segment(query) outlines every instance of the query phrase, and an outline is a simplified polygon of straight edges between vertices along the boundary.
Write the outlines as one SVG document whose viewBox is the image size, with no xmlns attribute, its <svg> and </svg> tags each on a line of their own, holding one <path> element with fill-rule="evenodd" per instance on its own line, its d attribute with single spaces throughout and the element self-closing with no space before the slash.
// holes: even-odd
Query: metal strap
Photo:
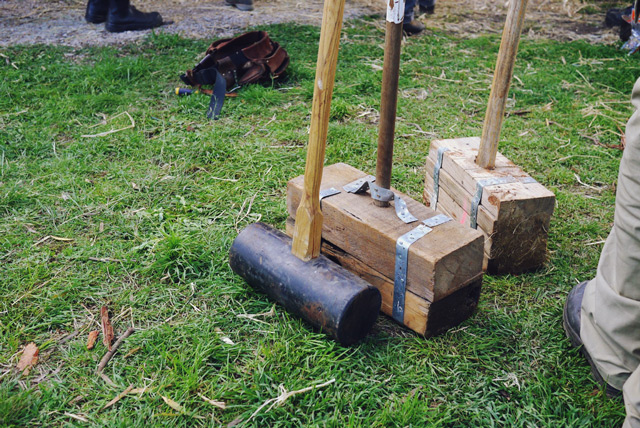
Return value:
<svg viewBox="0 0 640 428">
<path fill-rule="evenodd" d="M 420 225 L 411 231 L 399 237 L 396 243 L 396 249 L 395 272 L 393 300 L 392 317 L 400 323 L 404 323 L 404 315 L 406 287 L 408 263 L 409 247 L 416 241 L 424 236 L 433 229 L 424 225 Z"/>
<path fill-rule="evenodd" d="M 445 147 L 439 147 L 437 153 L 437 161 L 434 167 L 433 178 L 434 182 L 434 186 L 433 193 L 431 199 L 431 208 L 436 211 L 437 205 L 439 194 L 439 175 L 443 164 L 443 160 L 444 152 L 449 151 L 449 148 Z"/>
<path fill-rule="evenodd" d="M 344 190 L 350 193 L 363 193 L 370 189 L 373 198 L 380 197 L 378 200 L 395 201 L 394 205 L 397 217 L 405 223 L 408 224 L 419 220 L 409 212 L 407 205 L 399 196 L 388 189 L 382 188 L 374 184 L 375 177 L 369 174 L 368 176 L 354 181 L 348 184 L 343 186 Z"/>
<path fill-rule="evenodd" d="M 538 182 L 531 177 L 522 177 L 517 179 L 512 176 L 505 176 L 503 177 L 497 177 L 480 180 L 477 182 L 476 189 L 476 193 L 471 203 L 470 222 L 471 228 L 477 229 L 477 221 L 478 209 L 482 199 L 484 187 L 496 185 L 513 183 L 518 182 L 525 184 Z"/>
<path fill-rule="evenodd" d="M 344 190 L 350 193 L 358 193 L 365 192 L 369 187 L 369 182 L 375 182 L 375 177 L 371 175 L 367 176 L 362 178 L 354 181 L 348 184 L 343 186 Z"/>
<path fill-rule="evenodd" d="M 398 195 L 394 194 L 394 201 L 395 209 L 397 217 L 405 223 L 409 224 L 418 220 L 418 219 L 409 212 L 407 205 Z"/>
<path fill-rule="evenodd" d="M 332 187 L 330 188 L 324 189 L 319 192 L 320 207 L 321 206 L 322 208 L 322 200 L 325 198 L 333 196 L 342 192 Z"/>
<path fill-rule="evenodd" d="M 377 185 L 374 182 L 370 182 L 369 185 L 372 199 L 380 201 L 388 202 L 394 199 L 394 193 L 389 189 L 384 188 Z"/>
<path fill-rule="evenodd" d="M 399 237 L 396 243 L 396 254 L 393 301 L 392 314 L 393 318 L 400 323 L 404 323 L 404 315 L 408 265 L 409 247 L 415 242 L 433 230 L 432 228 L 452 220 L 445 215 L 440 214 L 423 221 L 422 224 L 409 232 Z"/>
<path fill-rule="evenodd" d="M 439 214 L 435 216 L 425 220 L 422 223 L 429 227 L 434 227 L 445 223 L 451 220 L 452 219 L 443 214 Z"/>
</svg>

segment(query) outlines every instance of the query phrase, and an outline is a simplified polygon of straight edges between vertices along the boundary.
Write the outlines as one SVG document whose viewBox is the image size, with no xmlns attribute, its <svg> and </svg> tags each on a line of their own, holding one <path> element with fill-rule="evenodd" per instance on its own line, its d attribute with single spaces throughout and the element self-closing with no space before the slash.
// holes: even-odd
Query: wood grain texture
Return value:
<svg viewBox="0 0 640 428">
<path fill-rule="evenodd" d="M 480 149 L 476 162 L 481 167 L 491 169 L 495 167 L 496 154 L 498 150 L 499 138 L 514 67 L 527 4 L 527 0 L 511 0 L 510 2 L 497 60 L 482 133 Z"/>
<path fill-rule="evenodd" d="M 326 0 L 324 4 L 323 15 L 319 45 L 312 107 L 310 133 L 306 161 L 304 191 L 296 218 L 297 220 L 292 245 L 292 253 L 304 261 L 318 256 L 320 252 L 322 224 L 323 219 L 319 203 L 319 194 L 324 160 L 332 94 L 334 85 L 345 0 Z"/>
<path fill-rule="evenodd" d="M 388 278 L 395 278 L 395 250 L 397 238 L 415 228 L 420 223 L 406 224 L 397 218 L 394 207 L 381 208 L 374 206 L 369 195 L 354 195 L 342 190 L 343 185 L 368 175 L 348 165 L 339 163 L 325 168 L 321 188 L 335 187 L 343 193 L 322 200 L 322 208 L 324 217 L 323 238 Z M 434 302 L 465 286 L 482 271 L 483 247 L 483 238 L 480 232 L 458 225 L 452 221 L 436 227 L 410 247 L 407 277 L 407 290 L 424 299 Z M 289 181 L 287 195 L 288 213 L 295 217 L 301 197 L 304 177 L 300 176 Z M 411 213 L 421 220 L 436 216 L 435 212 L 405 195 L 396 192 L 404 199 Z"/>
<path fill-rule="evenodd" d="M 471 316 L 478 303 L 482 278 L 482 274 L 478 274 L 477 278 L 471 280 L 470 284 L 433 303 L 407 290 L 405 297 L 405 312 L 403 325 L 424 336 L 430 336 L 438 334 L 459 324 Z M 323 239 L 322 244 L 322 253 L 346 269 L 354 273 L 374 286 L 381 292 L 382 300 L 381 311 L 389 316 L 393 316 L 393 296 L 394 284 L 392 279 L 385 276 L 370 266 L 362 262 L 331 243 Z M 294 225 L 294 219 L 289 217 L 286 224 L 288 234 L 292 236 Z"/>
<path fill-rule="evenodd" d="M 538 268 L 546 262 L 546 250 L 549 225 L 555 206 L 555 195 L 539 183 L 522 183 L 518 182 L 485 187 L 478 211 L 477 223 L 485 238 L 485 265 L 491 273 L 517 273 Z M 440 186 L 437 209 L 456 219 L 457 222 L 468 226 L 470 222 L 471 202 L 475 194 L 478 180 L 494 177 L 512 176 L 518 178 L 530 177 L 498 152 L 496 158 L 496 167 L 492 170 L 481 168 L 473 162 L 480 142 L 478 138 L 462 138 L 447 140 L 437 140 L 432 142 L 426 165 L 425 190 L 423 196 L 425 204 L 429 206 L 434 187 L 433 178 L 434 162 L 438 148 L 449 147 L 449 151 L 444 152 L 442 168 L 440 172 Z"/>
</svg>

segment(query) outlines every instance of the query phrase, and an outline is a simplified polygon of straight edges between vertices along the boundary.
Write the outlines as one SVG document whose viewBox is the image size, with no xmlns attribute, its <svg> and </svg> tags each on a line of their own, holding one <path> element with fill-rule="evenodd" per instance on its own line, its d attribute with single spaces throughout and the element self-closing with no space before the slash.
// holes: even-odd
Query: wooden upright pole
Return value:
<svg viewBox="0 0 640 428">
<path fill-rule="evenodd" d="M 345 0 L 325 0 L 323 13 L 312 108 L 310 132 L 304 180 L 304 190 L 301 203 L 296 213 L 296 220 L 292 246 L 292 254 L 305 261 L 316 257 L 320 254 L 321 241 L 322 219 L 319 196 L 324 160 L 332 94 L 334 85 Z"/>
<path fill-rule="evenodd" d="M 511 0 L 503 32 L 489 100 L 486 112 L 478 156 L 475 162 L 481 167 L 488 169 L 494 169 L 498 147 L 500 132 L 517 52 L 526 10 L 527 0 Z"/>
</svg>

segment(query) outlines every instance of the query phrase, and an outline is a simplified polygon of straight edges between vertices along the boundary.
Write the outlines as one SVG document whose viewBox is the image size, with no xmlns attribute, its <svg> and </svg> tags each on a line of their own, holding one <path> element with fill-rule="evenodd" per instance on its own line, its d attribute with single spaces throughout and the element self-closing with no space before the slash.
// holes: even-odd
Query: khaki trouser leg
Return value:
<svg viewBox="0 0 640 428">
<path fill-rule="evenodd" d="M 640 78 L 633 88 L 632 102 L 636 109 L 626 127 L 626 146 L 620 166 L 616 198 L 614 225 L 602 251 L 595 278 L 587 284 L 582 306 L 580 335 L 587 350 L 592 357 L 600 374 L 610 385 L 622 390 L 624 384 L 640 364 L 640 110 Z M 640 372 L 630 379 L 636 382 L 632 392 L 631 384 L 625 387 L 625 400 L 629 392 L 629 401 L 640 405 Z M 636 414 L 640 414 L 640 408 L 636 408 Z"/>
<path fill-rule="evenodd" d="M 631 375 L 623 386 L 623 393 L 627 415 L 624 423 L 623 428 L 640 428 L 640 367 L 638 367 Z"/>
</svg>

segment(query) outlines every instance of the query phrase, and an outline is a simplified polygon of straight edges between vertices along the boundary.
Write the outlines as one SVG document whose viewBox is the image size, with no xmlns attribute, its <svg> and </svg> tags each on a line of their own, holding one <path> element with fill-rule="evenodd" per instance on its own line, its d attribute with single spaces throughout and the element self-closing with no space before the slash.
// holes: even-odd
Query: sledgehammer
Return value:
<svg viewBox="0 0 640 428">
<path fill-rule="evenodd" d="M 363 338 L 374 324 L 380 310 L 381 298 L 379 291 L 361 279 L 320 254 L 322 222 L 322 214 L 320 204 L 320 190 L 332 94 L 334 84 L 343 14 L 345 0 L 326 0 L 324 4 L 312 109 L 310 133 L 304 180 L 304 195 L 297 211 L 293 240 L 284 234 L 261 223 L 250 225 L 241 232 L 233 243 L 230 252 L 230 267 L 253 287 L 264 292 L 291 312 L 303 318 L 344 345 L 350 345 Z"/>
</svg>

